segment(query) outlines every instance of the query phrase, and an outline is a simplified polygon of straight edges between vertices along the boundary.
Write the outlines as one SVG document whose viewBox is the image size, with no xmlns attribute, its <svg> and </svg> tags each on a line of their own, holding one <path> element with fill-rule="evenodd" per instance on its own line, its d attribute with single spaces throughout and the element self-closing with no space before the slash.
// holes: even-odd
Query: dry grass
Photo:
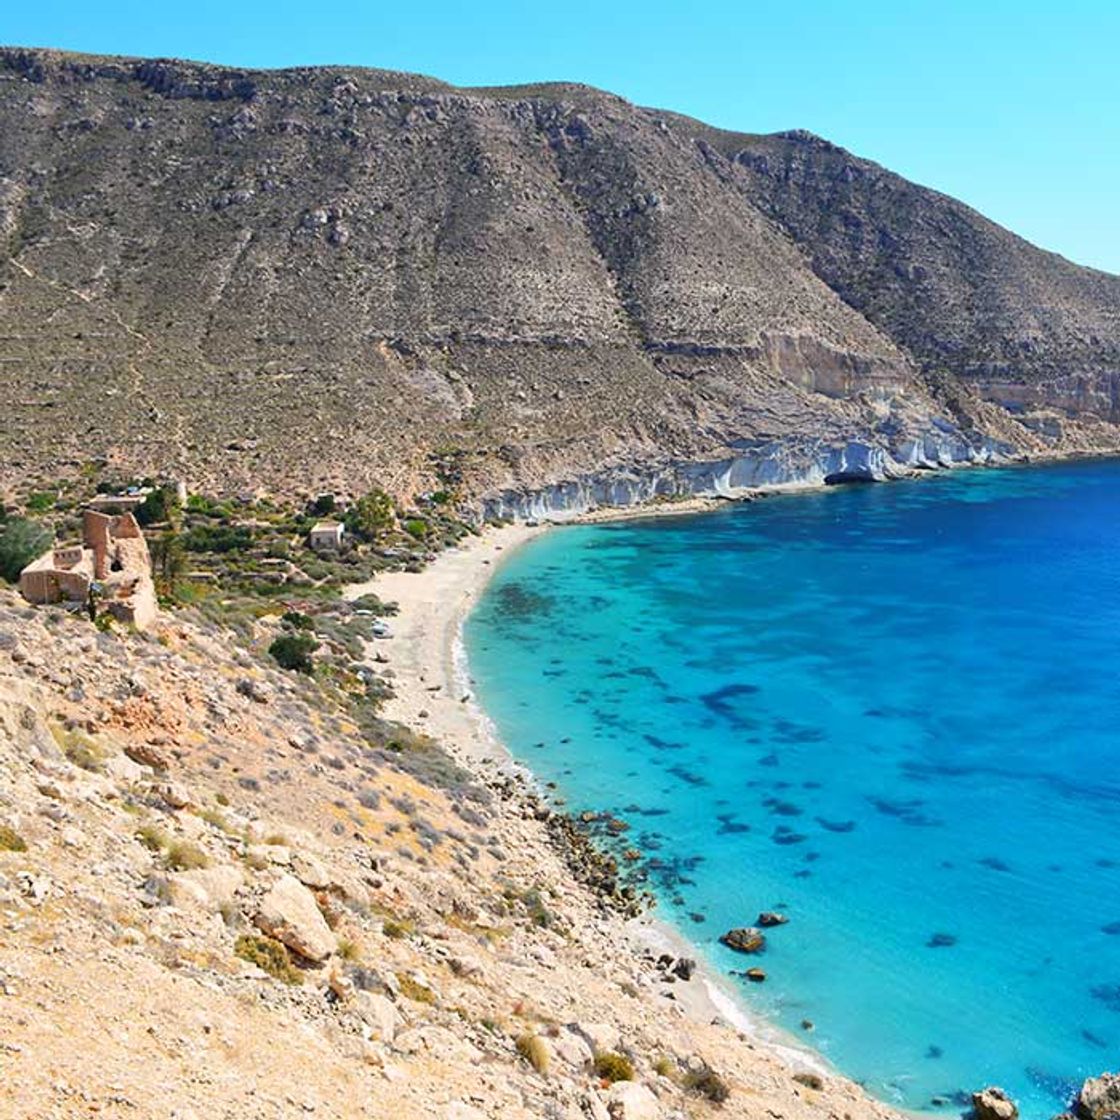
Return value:
<svg viewBox="0 0 1120 1120">
<path fill-rule="evenodd" d="M 547 1076 L 550 1064 L 550 1056 L 547 1044 L 540 1035 L 527 1032 L 518 1037 L 516 1041 L 516 1047 L 518 1054 L 532 1066 L 534 1070 L 542 1076 Z"/>
<path fill-rule="evenodd" d="M 298 985 L 302 983 L 302 974 L 294 966 L 287 948 L 280 942 L 268 937 L 258 935 L 242 934 L 236 941 L 234 951 L 236 956 L 260 968 L 273 977 L 291 985 Z"/>
</svg>

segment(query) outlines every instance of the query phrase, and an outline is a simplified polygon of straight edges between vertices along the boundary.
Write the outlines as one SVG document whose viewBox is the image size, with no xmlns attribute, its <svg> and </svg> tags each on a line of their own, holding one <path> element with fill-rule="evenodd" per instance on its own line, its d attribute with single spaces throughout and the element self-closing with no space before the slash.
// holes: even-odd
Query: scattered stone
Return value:
<svg viewBox="0 0 1120 1120">
<path fill-rule="evenodd" d="M 696 968 L 696 960 L 689 958 L 681 958 L 674 965 L 672 971 L 675 975 L 686 981 L 691 980 Z"/>
<path fill-rule="evenodd" d="M 815 1091 L 821 1091 L 824 1087 L 824 1082 L 822 1077 L 817 1073 L 810 1071 L 799 1071 L 793 1075 L 793 1080 L 802 1085 Z"/>
<path fill-rule="evenodd" d="M 768 928 L 780 926 L 788 923 L 789 919 L 785 914 L 773 911 L 765 911 L 759 914 L 757 925 L 762 928 Z"/>
<path fill-rule="evenodd" d="M 172 904 L 181 908 L 196 907 L 215 912 L 233 903 L 238 890 L 243 884 L 243 875 L 238 867 L 233 864 L 179 872 L 168 877 L 167 884 Z"/>
<path fill-rule="evenodd" d="M 759 983 L 764 982 L 767 978 L 767 973 L 761 968 L 754 967 L 746 970 L 744 974 L 747 979 L 754 983 Z"/>
<path fill-rule="evenodd" d="M 161 772 L 169 770 L 171 765 L 169 757 L 152 745 L 140 743 L 125 745 L 124 752 L 128 757 L 141 766 L 146 766 Z"/>
<path fill-rule="evenodd" d="M 612 1084 L 607 1094 L 607 1108 L 612 1120 L 659 1120 L 663 1113 L 657 1099 L 648 1087 L 636 1081 L 618 1081 Z"/>
</svg>

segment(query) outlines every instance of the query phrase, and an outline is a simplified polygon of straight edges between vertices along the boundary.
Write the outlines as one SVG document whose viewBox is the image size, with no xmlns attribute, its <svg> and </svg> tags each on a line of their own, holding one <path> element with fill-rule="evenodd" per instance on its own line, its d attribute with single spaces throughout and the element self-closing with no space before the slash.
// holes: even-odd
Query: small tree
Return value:
<svg viewBox="0 0 1120 1120">
<path fill-rule="evenodd" d="M 369 542 L 376 541 L 392 529 L 397 521 L 392 500 L 384 490 L 376 488 L 356 502 L 346 515 L 345 523 L 348 530 L 359 539 Z"/>
<path fill-rule="evenodd" d="M 141 527 L 167 521 L 177 528 L 181 514 L 177 493 L 173 487 L 165 485 L 153 490 L 136 509 L 136 518 Z"/>
<path fill-rule="evenodd" d="M 22 518 L 9 518 L 0 524 L 0 576 L 12 583 L 17 582 L 23 568 L 48 548 L 52 540 L 52 533 L 39 523 Z"/>
<path fill-rule="evenodd" d="M 151 539 L 149 546 L 153 573 L 158 592 L 165 596 L 173 595 L 186 569 L 186 553 L 179 533 L 172 530 Z"/>
</svg>

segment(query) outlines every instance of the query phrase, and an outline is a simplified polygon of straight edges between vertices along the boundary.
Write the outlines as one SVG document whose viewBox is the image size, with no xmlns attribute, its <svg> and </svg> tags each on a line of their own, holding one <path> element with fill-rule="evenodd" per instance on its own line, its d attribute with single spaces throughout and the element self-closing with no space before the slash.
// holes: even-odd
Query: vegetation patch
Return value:
<svg viewBox="0 0 1120 1120">
<path fill-rule="evenodd" d="M 23 852 L 27 850 L 27 846 L 26 842 L 22 836 L 9 826 L 0 824 L 0 851 Z"/>
<path fill-rule="evenodd" d="M 414 978 L 407 976 L 400 976 L 398 980 L 400 993 L 410 1001 L 433 1005 L 438 1001 L 435 993 Z"/>
<path fill-rule="evenodd" d="M 36 522 L 21 518 L 6 518 L 0 515 L 0 577 L 13 584 L 18 582 L 22 569 L 50 547 L 52 535 L 48 529 Z"/>
<path fill-rule="evenodd" d="M 167 867 L 172 870 L 195 870 L 204 868 L 209 865 L 209 859 L 203 850 L 194 843 L 179 840 L 173 842 L 166 848 L 165 861 Z"/>
<path fill-rule="evenodd" d="M 237 939 L 234 949 L 235 956 L 256 966 L 274 978 L 291 985 L 302 984 L 303 976 L 293 964 L 288 949 L 279 941 L 262 935 L 242 934 Z"/>
<path fill-rule="evenodd" d="M 619 1081 L 629 1081 L 634 1079 L 635 1073 L 632 1062 L 625 1056 L 613 1051 L 606 1051 L 596 1054 L 594 1061 L 594 1070 L 596 1075 L 603 1080 L 612 1083 Z"/>
<path fill-rule="evenodd" d="M 269 653 L 282 668 L 311 675 L 314 669 L 312 655 L 319 647 L 319 643 L 307 634 L 284 634 L 274 640 L 269 647 Z"/>
</svg>

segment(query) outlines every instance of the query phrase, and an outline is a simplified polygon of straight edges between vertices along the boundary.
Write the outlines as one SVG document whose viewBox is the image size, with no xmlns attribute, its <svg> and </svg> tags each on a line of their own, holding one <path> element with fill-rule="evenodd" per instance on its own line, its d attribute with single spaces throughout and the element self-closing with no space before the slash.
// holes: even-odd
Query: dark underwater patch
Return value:
<svg viewBox="0 0 1120 1120">
<path fill-rule="evenodd" d="M 651 734 L 644 734 L 643 737 L 646 742 L 655 749 L 661 751 L 672 751 L 684 749 L 686 744 L 678 742 L 666 740 Z"/>
<path fill-rule="evenodd" d="M 1010 872 L 1011 868 L 1008 864 L 998 857 L 990 856 L 979 859 L 977 862 L 981 865 L 995 871 L 1005 873 Z"/>
<path fill-rule="evenodd" d="M 855 830 L 857 826 L 857 822 L 853 820 L 843 821 L 831 821 L 822 817 L 816 817 L 815 820 L 821 827 L 828 831 L 835 833 L 849 833 Z"/>
<path fill-rule="evenodd" d="M 897 819 L 903 824 L 914 827 L 941 827 L 944 822 L 936 818 L 931 817 L 920 811 L 920 807 L 925 804 L 922 799 L 894 800 L 868 795 L 867 800 L 878 812 Z"/>
<path fill-rule="evenodd" d="M 751 730 L 758 726 L 757 721 L 753 716 L 740 711 L 734 701 L 757 694 L 759 690 L 758 686 L 747 683 L 734 683 L 722 687 L 711 692 L 701 695 L 700 700 L 704 706 L 733 726 L 742 730 Z"/>
<path fill-rule="evenodd" d="M 707 779 L 700 775 L 678 764 L 667 769 L 667 773 L 671 774 L 679 780 L 687 784 L 698 787 L 711 785 Z"/>
</svg>

